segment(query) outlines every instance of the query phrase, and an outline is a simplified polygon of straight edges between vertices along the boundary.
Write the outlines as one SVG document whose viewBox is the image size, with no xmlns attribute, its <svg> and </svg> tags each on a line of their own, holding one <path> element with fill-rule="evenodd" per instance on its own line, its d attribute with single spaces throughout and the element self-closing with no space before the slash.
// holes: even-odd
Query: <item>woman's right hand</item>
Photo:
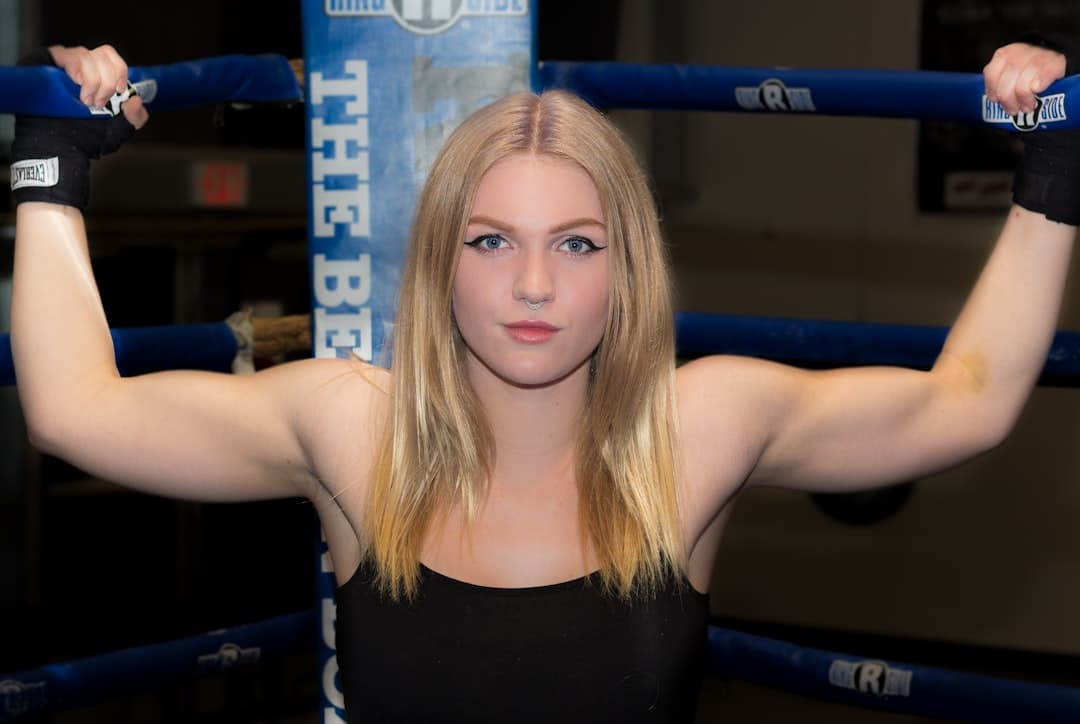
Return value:
<svg viewBox="0 0 1080 724">
<path fill-rule="evenodd" d="M 128 65 L 111 45 L 103 45 L 91 50 L 84 47 L 67 47 L 56 45 L 48 48 L 55 64 L 66 72 L 73 81 L 80 86 L 80 100 L 89 107 L 100 108 L 116 93 L 122 92 L 128 85 Z M 149 116 L 140 98 L 134 96 L 123 104 L 123 112 L 128 121 L 137 129 L 145 125 Z"/>
</svg>

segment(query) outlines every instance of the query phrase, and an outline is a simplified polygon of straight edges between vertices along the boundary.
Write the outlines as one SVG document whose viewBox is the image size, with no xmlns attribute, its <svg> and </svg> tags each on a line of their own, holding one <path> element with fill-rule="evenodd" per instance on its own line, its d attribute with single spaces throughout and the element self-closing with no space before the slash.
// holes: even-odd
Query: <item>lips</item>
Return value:
<svg viewBox="0 0 1080 724">
<path fill-rule="evenodd" d="M 511 337 L 520 342 L 528 344 L 540 344 L 550 339 L 560 330 L 556 327 L 543 321 L 528 320 L 504 325 Z"/>
</svg>

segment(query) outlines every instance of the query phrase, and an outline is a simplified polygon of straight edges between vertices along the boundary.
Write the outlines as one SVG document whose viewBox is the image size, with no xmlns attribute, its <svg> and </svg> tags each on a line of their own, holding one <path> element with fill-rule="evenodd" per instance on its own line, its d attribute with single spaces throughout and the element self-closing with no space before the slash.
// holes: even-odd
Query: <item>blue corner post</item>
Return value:
<svg viewBox="0 0 1080 724">
<path fill-rule="evenodd" d="M 314 357 L 357 357 L 388 364 L 396 300 L 407 241 L 420 184 L 447 135 L 471 112 L 503 95 L 536 86 L 535 20 L 537 0 L 302 0 L 309 195 L 309 251 L 312 297 Z M 320 538 L 318 545 L 319 650 L 322 697 L 320 722 L 345 721 L 334 637 L 334 577 L 326 543 Z"/>
</svg>

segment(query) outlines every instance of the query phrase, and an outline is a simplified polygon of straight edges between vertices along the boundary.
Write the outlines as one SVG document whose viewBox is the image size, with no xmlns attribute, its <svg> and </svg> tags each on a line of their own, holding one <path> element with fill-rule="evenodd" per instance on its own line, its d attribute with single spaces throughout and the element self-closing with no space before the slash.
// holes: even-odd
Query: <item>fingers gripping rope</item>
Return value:
<svg viewBox="0 0 1080 724">
<path fill-rule="evenodd" d="M 230 55 L 168 65 L 135 67 L 129 70 L 130 85 L 128 90 L 114 98 L 116 108 L 130 93 L 137 93 L 151 109 L 164 111 L 225 102 L 299 102 L 303 96 L 296 76 L 286 57 L 266 54 L 252 56 Z M 78 88 L 59 67 L 0 67 L 0 112 L 20 115 L 83 118 L 110 112 L 101 110 L 91 111 L 79 99 Z"/>
</svg>

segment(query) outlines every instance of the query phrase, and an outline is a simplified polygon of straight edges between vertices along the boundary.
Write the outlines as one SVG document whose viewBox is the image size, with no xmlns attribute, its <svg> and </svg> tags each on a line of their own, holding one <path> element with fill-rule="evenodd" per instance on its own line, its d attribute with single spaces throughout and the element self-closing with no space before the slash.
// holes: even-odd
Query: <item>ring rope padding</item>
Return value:
<svg viewBox="0 0 1080 724">
<path fill-rule="evenodd" d="M 215 323 L 150 327 L 116 328 L 111 333 L 118 369 L 123 376 L 132 376 L 161 370 L 188 369 L 227 372 L 231 371 L 238 351 L 238 341 L 235 332 L 226 322 Z M 16 375 L 12 357 L 10 335 L 4 333 L 0 338 L 0 386 L 15 385 Z M 67 354 L 60 344 L 54 353 Z"/>
<path fill-rule="evenodd" d="M 296 75 L 287 58 L 273 54 L 255 55 L 228 55 L 163 65 L 133 67 L 129 68 L 129 79 L 139 90 L 147 107 L 155 111 L 166 111 L 224 102 L 252 103 L 269 102 L 299 102 L 304 98 Z M 0 67 L 0 113 L 77 118 L 96 117 L 79 99 L 78 87 L 61 69 L 49 66 L 13 67 Z"/>
<path fill-rule="evenodd" d="M 725 67 L 693 65 L 647 65 L 612 62 L 544 62 L 539 69 L 542 87 L 571 90 L 600 108 L 670 109 L 760 113 L 771 115 L 827 115 L 873 117 L 984 124 L 1008 130 L 1065 129 L 1080 128 L 1080 74 L 1058 80 L 1039 95 L 1042 100 L 1039 116 L 1020 126 L 999 105 L 985 99 L 985 82 L 982 74 L 933 71 L 863 70 L 839 69 L 820 70 Z"/>
<path fill-rule="evenodd" d="M 687 359 L 713 354 L 730 354 L 764 358 L 812 368 L 871 365 L 889 365 L 929 370 L 940 351 L 949 330 L 945 327 L 708 314 L 681 311 L 675 315 L 677 355 Z M 235 328 L 224 322 L 217 323 L 155 327 L 117 328 L 111 331 L 118 367 L 123 377 L 170 369 L 194 369 L 227 372 L 234 367 L 239 348 Z M 1060 331 L 1055 334 L 1038 384 L 1049 387 L 1080 387 L 1080 332 Z M 0 335 L 0 387 L 16 383 L 9 335 Z M 308 321 L 301 315 L 281 320 L 296 329 L 306 329 Z M 259 347 L 259 329 L 254 344 Z"/>
<path fill-rule="evenodd" d="M 708 674 L 781 688 L 818 699 L 933 717 L 994 723 L 1019 721 L 1049 724 L 1077 721 L 1080 716 L 1080 689 L 1042 683 L 1013 680 L 821 650 L 712 625 L 708 631 Z M 314 653 L 311 633 L 318 622 L 314 609 L 184 639 L 134 648 L 0 676 L 0 721 L 18 721 L 85 706 L 112 697 L 231 670 L 289 654 Z"/>
<path fill-rule="evenodd" d="M 122 650 L 64 663 L 51 664 L 35 669 L 9 674 L 0 673 L 0 722 L 39 718 L 47 714 L 86 706 L 115 696 L 250 666 L 263 661 L 297 653 L 314 655 L 317 620 L 315 609 L 304 611 L 169 642 Z"/>
<path fill-rule="evenodd" d="M 1009 116 L 998 104 L 986 100 L 982 74 L 935 71 L 746 68 L 696 65 L 648 65 L 612 62 L 543 62 L 539 68 L 541 87 L 571 90 L 600 108 L 670 109 L 761 113 L 771 115 L 826 115 L 874 117 L 981 124 L 1012 130 L 1080 129 L 1080 74 L 1058 80 L 1042 93 L 1039 113 L 1024 122 Z M 143 97 L 150 109 L 162 111 L 223 102 L 299 102 L 304 98 L 294 64 L 279 54 L 223 56 L 166 65 L 131 67 L 130 80 L 142 89 L 153 87 L 153 98 Z M 77 87 L 60 69 L 49 67 L 0 67 L 0 113 L 69 117 L 92 117 L 90 110 L 79 101 Z"/>
</svg>

